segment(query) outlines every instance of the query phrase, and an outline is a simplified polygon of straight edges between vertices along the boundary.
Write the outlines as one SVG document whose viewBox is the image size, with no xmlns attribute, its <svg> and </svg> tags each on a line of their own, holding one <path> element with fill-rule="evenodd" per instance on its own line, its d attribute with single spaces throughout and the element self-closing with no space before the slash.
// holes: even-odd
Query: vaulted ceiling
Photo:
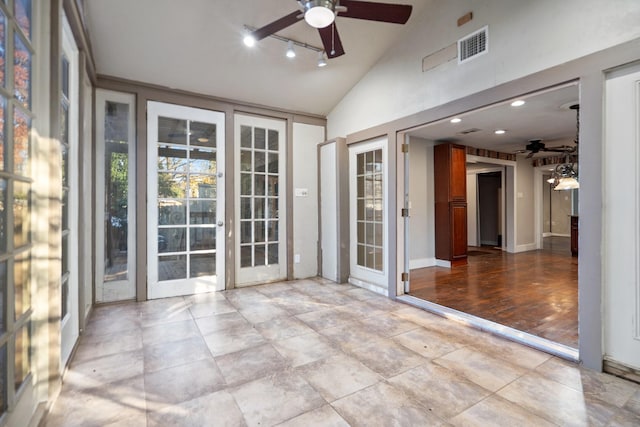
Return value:
<svg viewBox="0 0 640 427">
<path fill-rule="evenodd" d="M 87 0 L 86 16 L 98 73 L 106 75 L 287 110 L 326 115 L 376 62 L 402 35 L 411 24 L 416 26 L 431 0 L 383 0 L 387 3 L 413 4 L 413 13 L 406 26 L 338 17 L 336 21 L 346 54 L 330 61 L 327 67 L 317 68 L 318 53 L 297 47 L 297 58 L 285 58 L 286 43 L 274 38 L 266 38 L 249 50 L 242 42 L 246 26 L 259 28 L 297 9 L 297 1 L 290 0 Z M 277 33 L 283 37 L 318 47 L 322 46 L 317 30 L 301 21 Z"/>
</svg>

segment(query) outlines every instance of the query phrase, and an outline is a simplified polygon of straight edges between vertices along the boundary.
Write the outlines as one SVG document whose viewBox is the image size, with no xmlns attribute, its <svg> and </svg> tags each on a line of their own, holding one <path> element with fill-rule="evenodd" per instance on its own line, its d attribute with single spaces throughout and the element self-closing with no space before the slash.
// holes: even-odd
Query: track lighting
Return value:
<svg viewBox="0 0 640 427">
<path fill-rule="evenodd" d="M 324 51 L 323 53 L 322 51 L 318 53 L 318 61 L 317 66 L 321 68 L 326 66 L 327 64 L 327 62 L 325 58 L 324 57 Z"/>
<path fill-rule="evenodd" d="M 290 40 L 288 41 L 288 45 L 286 53 L 287 58 L 295 58 L 296 56 L 296 54 L 293 46 L 293 42 L 294 41 Z"/>
<path fill-rule="evenodd" d="M 243 40 L 244 44 L 248 47 L 252 47 L 255 45 L 256 41 L 255 37 L 253 35 L 249 34 L 246 34 Z"/>
</svg>

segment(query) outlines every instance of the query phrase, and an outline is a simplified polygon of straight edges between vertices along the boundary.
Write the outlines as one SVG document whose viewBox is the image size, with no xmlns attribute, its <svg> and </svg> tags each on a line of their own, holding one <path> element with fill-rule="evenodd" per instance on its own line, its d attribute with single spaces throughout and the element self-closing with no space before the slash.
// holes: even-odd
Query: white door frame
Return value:
<svg viewBox="0 0 640 427">
<path fill-rule="evenodd" d="M 63 12 L 62 45 L 62 51 L 69 63 L 69 95 L 68 138 L 69 150 L 67 162 L 69 188 L 68 201 L 68 225 L 69 229 L 68 242 L 68 253 L 62 255 L 67 257 L 69 271 L 67 300 L 68 304 L 68 312 L 61 321 L 61 349 L 60 353 L 61 361 L 61 369 L 65 368 L 79 335 L 79 308 L 78 245 L 80 237 L 78 232 L 79 190 L 78 156 L 79 142 L 79 70 L 78 51 L 67 19 Z"/>
<path fill-rule="evenodd" d="M 148 243 L 147 252 L 147 279 L 148 298 L 151 299 L 224 290 L 225 284 L 225 246 L 226 236 L 224 223 L 225 217 L 225 187 L 224 183 L 225 147 L 225 113 L 165 103 L 149 101 L 147 105 L 147 171 L 148 208 L 147 213 L 147 239 Z M 158 191 L 158 150 L 158 120 L 160 116 L 212 124 L 216 125 L 216 202 L 216 209 L 217 223 L 213 225 L 216 232 L 216 274 L 212 275 L 159 282 L 158 267 Z M 185 234 L 189 232 L 189 215 L 187 214 L 186 222 L 187 228 Z M 192 251 L 187 244 L 186 253 L 189 258 Z M 187 261 L 187 272 L 189 267 Z"/>
</svg>

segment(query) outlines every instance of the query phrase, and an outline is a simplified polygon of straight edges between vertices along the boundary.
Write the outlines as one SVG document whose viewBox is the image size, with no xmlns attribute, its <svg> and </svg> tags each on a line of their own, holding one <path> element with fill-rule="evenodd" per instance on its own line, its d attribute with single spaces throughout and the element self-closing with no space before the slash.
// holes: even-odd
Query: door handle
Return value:
<svg viewBox="0 0 640 427">
<path fill-rule="evenodd" d="M 217 226 L 221 226 L 220 227 L 224 225 L 223 221 L 218 221 L 217 224 Z"/>
</svg>

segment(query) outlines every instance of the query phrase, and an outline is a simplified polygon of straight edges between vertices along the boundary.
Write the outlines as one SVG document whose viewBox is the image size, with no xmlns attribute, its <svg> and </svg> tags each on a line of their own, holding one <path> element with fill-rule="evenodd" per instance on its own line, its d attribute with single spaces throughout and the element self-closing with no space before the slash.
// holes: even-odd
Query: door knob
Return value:
<svg viewBox="0 0 640 427">
<path fill-rule="evenodd" d="M 224 225 L 223 221 L 218 221 L 217 224 L 217 226 L 222 226 Z"/>
</svg>

